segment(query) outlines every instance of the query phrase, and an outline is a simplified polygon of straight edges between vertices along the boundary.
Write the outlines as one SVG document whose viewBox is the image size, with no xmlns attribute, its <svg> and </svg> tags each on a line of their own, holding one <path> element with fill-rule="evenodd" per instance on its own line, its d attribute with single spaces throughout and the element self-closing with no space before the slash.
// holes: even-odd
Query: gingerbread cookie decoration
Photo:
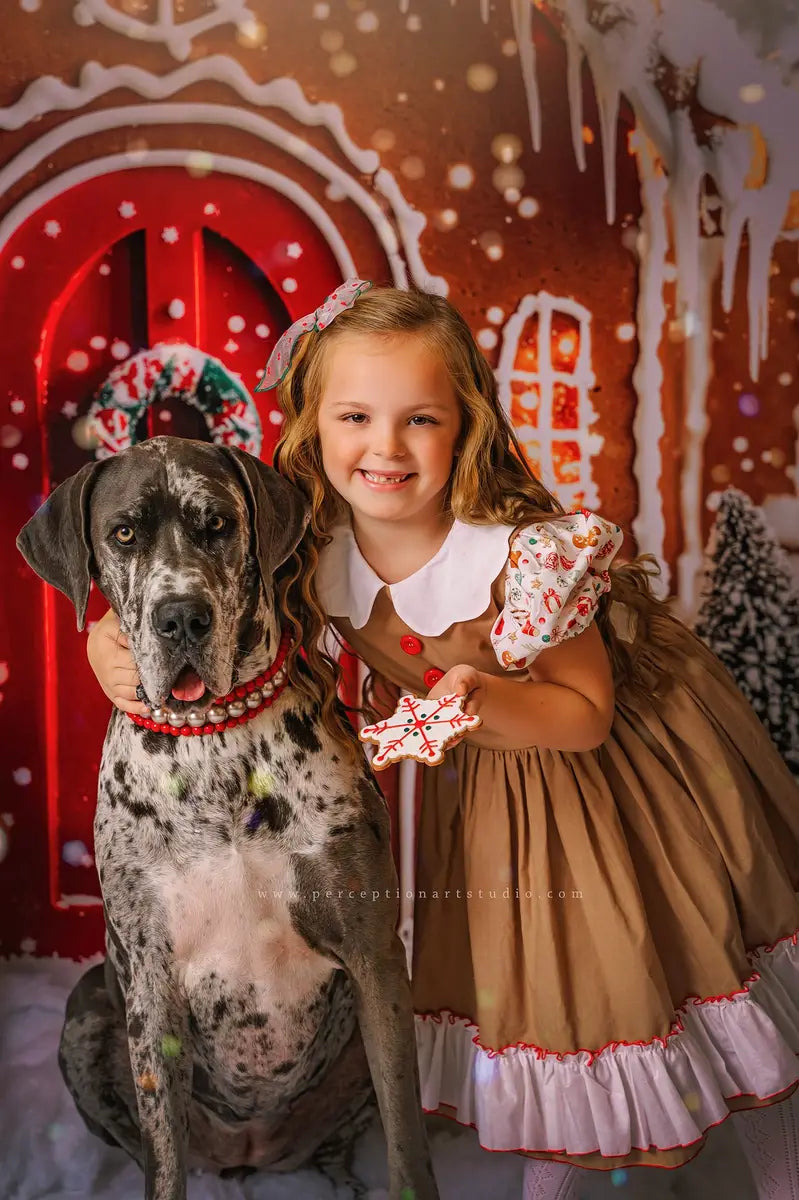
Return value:
<svg viewBox="0 0 799 1200">
<path fill-rule="evenodd" d="M 440 765 L 448 747 L 482 724 L 480 716 L 464 713 L 464 696 L 452 694 L 431 700 L 420 699 L 414 696 L 402 696 L 391 717 L 359 730 L 359 736 L 362 741 L 376 743 L 380 748 L 371 760 L 374 770 L 381 770 L 402 759 L 410 759 L 428 765 Z"/>
</svg>

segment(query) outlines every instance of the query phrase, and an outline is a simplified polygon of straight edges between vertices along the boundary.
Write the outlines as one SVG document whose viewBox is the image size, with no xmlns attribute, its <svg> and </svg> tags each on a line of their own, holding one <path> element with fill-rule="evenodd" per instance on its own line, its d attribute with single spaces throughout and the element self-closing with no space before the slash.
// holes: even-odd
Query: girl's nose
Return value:
<svg viewBox="0 0 799 1200">
<path fill-rule="evenodd" d="M 391 426 L 375 430 L 374 451 L 379 455 L 386 458 L 399 458 L 404 457 L 406 453 L 401 431 Z"/>
</svg>

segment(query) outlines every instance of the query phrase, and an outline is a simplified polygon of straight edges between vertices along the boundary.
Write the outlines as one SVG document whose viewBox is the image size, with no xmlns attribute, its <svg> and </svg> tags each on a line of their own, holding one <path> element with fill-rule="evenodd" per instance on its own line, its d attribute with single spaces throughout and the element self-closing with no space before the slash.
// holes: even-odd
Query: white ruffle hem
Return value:
<svg viewBox="0 0 799 1200">
<path fill-rule="evenodd" d="M 454 1110 L 457 1122 L 475 1127 L 484 1148 L 500 1151 L 550 1151 L 574 1155 L 599 1153 L 610 1158 L 627 1155 L 632 1149 L 669 1149 L 692 1145 L 730 1113 L 726 1100 L 747 1095 L 763 1101 L 788 1089 L 799 1080 L 799 952 L 796 934 L 750 955 L 753 974 L 733 996 L 714 999 L 687 999 L 677 1012 L 669 1035 L 644 1043 L 612 1043 L 595 1053 L 585 1050 L 563 1054 L 528 1046 L 512 1046 L 497 1052 L 480 1047 L 477 1026 L 448 1012 L 415 1016 L 423 1109 L 431 1113 L 444 1104 Z"/>
</svg>

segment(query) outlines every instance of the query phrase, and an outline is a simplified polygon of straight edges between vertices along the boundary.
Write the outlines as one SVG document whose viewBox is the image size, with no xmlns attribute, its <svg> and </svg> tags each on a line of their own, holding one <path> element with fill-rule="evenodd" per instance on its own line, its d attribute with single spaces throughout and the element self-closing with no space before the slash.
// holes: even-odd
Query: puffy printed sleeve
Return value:
<svg viewBox="0 0 799 1200">
<path fill-rule="evenodd" d="M 517 530 L 511 542 L 505 581 L 505 605 L 491 632 L 491 639 L 497 659 L 508 671 L 527 668 L 540 652 L 584 631 L 593 621 L 600 597 L 611 587 L 608 568 L 624 540 L 620 528 L 589 511 L 583 510 Z"/>
</svg>

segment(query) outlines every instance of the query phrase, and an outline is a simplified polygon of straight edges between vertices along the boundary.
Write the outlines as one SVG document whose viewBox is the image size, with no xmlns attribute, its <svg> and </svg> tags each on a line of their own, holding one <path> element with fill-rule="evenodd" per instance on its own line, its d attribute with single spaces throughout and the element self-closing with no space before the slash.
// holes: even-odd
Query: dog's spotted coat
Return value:
<svg viewBox="0 0 799 1200">
<path fill-rule="evenodd" d="M 396 884 L 385 805 L 365 765 L 356 767 L 325 731 L 311 702 L 295 687 L 287 687 L 270 707 L 242 726 L 209 736 L 182 738 L 145 731 L 115 709 L 109 724 L 100 771 L 94 842 L 107 926 L 106 963 L 87 972 L 70 995 L 60 1049 L 61 1069 L 85 1121 L 100 1137 L 123 1148 L 142 1165 L 148 1199 L 183 1200 L 189 1166 L 233 1172 L 260 1167 L 286 1171 L 313 1160 L 344 1177 L 339 1155 L 370 1118 L 374 1082 L 388 1144 L 392 1199 L 437 1197 L 421 1115 L 412 1013 L 403 949 L 396 933 Z M 272 576 L 300 539 L 307 520 L 305 500 L 270 468 L 236 451 L 173 438 L 156 438 L 101 464 L 88 466 L 57 489 L 21 533 L 18 546 L 35 570 L 73 599 L 82 628 L 91 574 L 120 617 L 150 702 L 163 704 L 186 663 L 208 684 L 207 701 L 268 668 L 280 639 Z M 160 603 L 200 601 L 211 620 L 208 636 L 197 643 L 158 636 L 155 618 Z M 209 534 L 209 522 L 222 516 L 224 532 Z"/>
</svg>

